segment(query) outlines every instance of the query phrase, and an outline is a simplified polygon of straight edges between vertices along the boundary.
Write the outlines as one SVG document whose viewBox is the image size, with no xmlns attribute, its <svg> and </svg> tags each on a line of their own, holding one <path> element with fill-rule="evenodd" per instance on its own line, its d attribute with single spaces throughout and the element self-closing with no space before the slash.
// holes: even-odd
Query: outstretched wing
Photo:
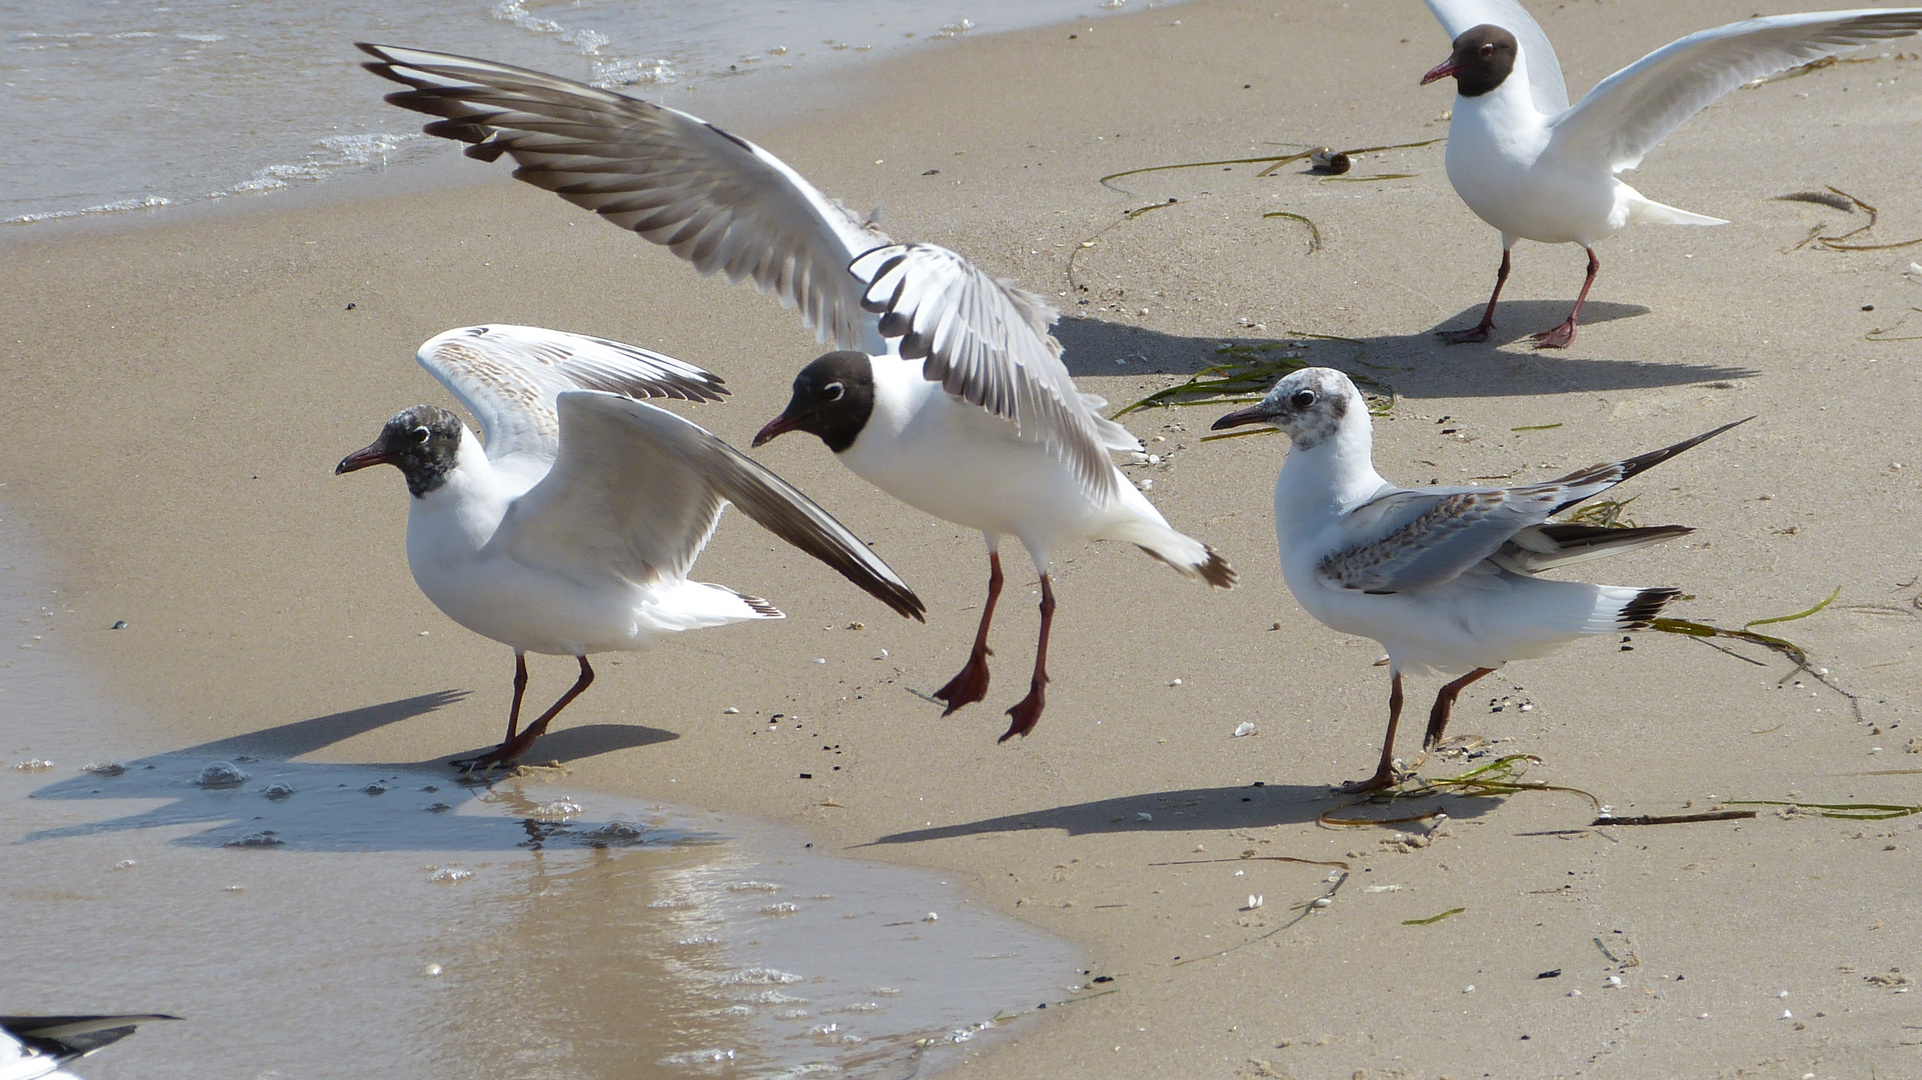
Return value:
<svg viewBox="0 0 1922 1080">
<path fill-rule="evenodd" d="M 525 454 L 542 461 L 552 460 L 559 449 L 556 397 L 567 390 L 594 389 L 636 398 L 665 397 L 696 401 L 718 401 L 728 393 L 719 377 L 669 356 L 620 342 L 537 327 L 493 324 L 447 330 L 420 346 L 416 360 L 450 390 L 481 424 L 490 461 Z"/>
<path fill-rule="evenodd" d="M 1617 543 L 1599 543 L 1585 532 L 1542 525 L 1554 514 L 1590 498 L 1743 422 L 1745 418 L 1673 445 L 1629 459 L 1588 467 L 1554 481 L 1506 488 L 1389 489 L 1342 518 L 1342 529 L 1352 539 L 1324 557 L 1317 567 L 1317 576 L 1330 587 L 1376 593 L 1389 593 L 1428 587 L 1451 579 L 1501 551 L 1514 568 L 1527 572 L 1578 561 L 1577 548 L 1586 548 L 1588 558 L 1623 550 L 1632 543 L 1627 530 Z M 1656 528 L 1635 531 L 1635 539 L 1651 543 L 1681 533 Z"/>
<path fill-rule="evenodd" d="M 923 359 L 923 377 L 941 383 L 945 390 L 1012 422 L 1019 437 L 1042 443 L 1070 466 L 1085 489 L 1098 500 L 1114 496 L 1118 477 L 1107 451 L 1111 448 L 1136 449 L 1140 445 L 1119 426 L 1096 415 L 1060 359 L 1061 347 L 1048 330 L 1058 313 L 1039 296 L 988 275 L 956 253 L 935 245 L 911 244 L 882 247 L 856 258 L 849 269 L 867 285 L 861 304 L 881 316 L 878 329 L 886 339 L 900 338 L 899 353 L 905 359 Z"/>
<path fill-rule="evenodd" d="M 1603 80 L 1569 111 L 1551 121 L 1553 132 L 1545 155 L 1619 171 L 1635 168 L 1646 153 L 1684 122 L 1723 95 L 1752 80 L 1874 42 L 1904 37 L 1922 31 L 1922 8 L 1829 11 L 1754 18 L 1689 35 L 1647 55 Z"/>
<path fill-rule="evenodd" d="M 1485 24 L 1500 26 L 1514 34 L 1523 51 L 1533 103 L 1544 115 L 1553 116 L 1566 110 L 1569 104 L 1562 71 L 1552 45 L 1537 23 L 1516 0 L 1425 0 L 1451 41 L 1471 28 Z"/>
<path fill-rule="evenodd" d="M 426 133 L 467 143 L 467 155 L 490 162 L 506 152 L 519 164 L 514 177 L 555 193 L 675 252 L 705 274 L 721 271 L 734 283 L 749 278 L 787 306 L 796 306 L 821 340 L 873 352 L 883 351 L 870 319 L 859 307 L 860 288 L 845 269 L 856 255 L 890 241 L 878 229 L 829 200 L 786 164 L 755 144 L 678 110 L 527 69 L 449 54 L 361 43 L 359 48 L 377 58 L 366 69 L 413 89 L 387 95 L 389 103 L 444 119 L 425 125 Z"/>
<path fill-rule="evenodd" d="M 572 390 L 559 396 L 560 452 L 547 476 L 511 505 L 495 537 L 510 555 L 523 563 L 587 580 L 610 575 L 637 582 L 684 579 L 712 534 L 724 505 L 731 502 L 772 533 L 825 563 L 904 617 L 924 618 L 925 606 L 905 583 L 857 537 L 809 498 L 761 465 L 702 428 L 666 410 L 612 394 Z"/>
</svg>

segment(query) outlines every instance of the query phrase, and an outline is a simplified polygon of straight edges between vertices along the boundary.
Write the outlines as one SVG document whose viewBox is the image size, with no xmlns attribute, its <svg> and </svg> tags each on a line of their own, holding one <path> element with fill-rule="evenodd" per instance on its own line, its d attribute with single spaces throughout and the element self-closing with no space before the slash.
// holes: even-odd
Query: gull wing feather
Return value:
<svg viewBox="0 0 1922 1080">
<path fill-rule="evenodd" d="M 1621 171 L 1636 168 L 1645 154 L 1688 119 L 1725 94 L 1757 78 L 1878 41 L 1903 37 L 1922 31 L 1922 8 L 1827 11 L 1755 18 L 1691 34 L 1649 54 L 1598 83 L 1577 105 L 1551 121 L 1553 132 L 1543 160 L 1559 159 Z"/>
<path fill-rule="evenodd" d="M 1069 466 L 1090 496 L 1103 501 L 1118 492 L 1117 473 L 1107 451 L 1126 438 L 1128 450 L 1140 445 L 1119 426 L 1096 415 L 1060 359 L 1061 346 L 1049 331 L 1058 314 L 1043 298 L 985 273 L 955 252 L 932 244 L 907 244 L 878 248 L 853 261 L 849 270 L 866 285 L 863 308 L 880 315 L 879 332 L 888 339 L 898 338 L 901 358 L 923 360 L 923 377 L 941 384 L 946 391 L 1011 422 L 1019 437 L 1043 444 Z"/>
<path fill-rule="evenodd" d="M 1485 24 L 1500 26 L 1516 36 L 1524 54 L 1532 99 L 1537 109 L 1547 116 L 1554 116 L 1568 109 L 1569 102 L 1560 64 L 1551 43 L 1538 24 L 1516 0 L 1425 0 L 1451 41 L 1471 28 Z"/>
<path fill-rule="evenodd" d="M 568 390 L 594 389 L 636 398 L 665 397 L 696 401 L 718 401 L 728 393 L 720 377 L 663 354 L 616 341 L 536 327 L 490 324 L 449 330 L 424 343 L 416 355 L 419 363 L 454 394 L 481 425 L 490 461 L 525 454 L 542 461 L 552 460 L 558 451 L 557 395 Z"/>
<path fill-rule="evenodd" d="M 873 223 L 858 219 L 764 149 L 685 112 L 547 74 L 451 54 L 362 43 L 358 47 L 376 58 L 366 69 L 412 89 L 387 95 L 389 103 L 441 118 L 423 129 L 429 134 L 469 143 L 466 154 L 487 161 L 508 153 L 519 165 L 513 174 L 671 250 L 705 274 L 724 272 L 733 283 L 748 279 L 799 312 L 821 340 L 873 352 L 883 351 L 871 319 L 859 307 L 860 284 L 847 276 L 847 263 L 866 250 L 891 242 Z"/>
<path fill-rule="evenodd" d="M 711 433 L 666 410 L 614 394 L 576 390 L 559 395 L 560 452 L 547 476 L 511 505 L 494 539 L 516 560 L 589 582 L 609 575 L 640 583 L 684 580 L 714 531 L 723 507 L 730 502 L 775 535 L 825 563 L 901 615 L 922 619 L 926 607 L 906 584 L 855 535 L 797 489 Z"/>
<path fill-rule="evenodd" d="M 1726 424 L 1696 437 L 1625 460 L 1594 465 L 1544 483 L 1503 488 L 1458 487 L 1416 490 L 1389 488 L 1342 517 L 1341 527 L 1353 540 L 1325 556 L 1317 566 L 1317 576 L 1332 588 L 1388 594 L 1432 586 L 1453 578 L 1491 556 L 1502 555 L 1511 568 L 1525 573 L 1562 565 L 1669 538 L 1689 530 L 1672 527 L 1610 531 L 1621 538 L 1599 540 L 1580 526 L 1544 525 L 1551 516 L 1599 494 L 1753 417 Z"/>
</svg>

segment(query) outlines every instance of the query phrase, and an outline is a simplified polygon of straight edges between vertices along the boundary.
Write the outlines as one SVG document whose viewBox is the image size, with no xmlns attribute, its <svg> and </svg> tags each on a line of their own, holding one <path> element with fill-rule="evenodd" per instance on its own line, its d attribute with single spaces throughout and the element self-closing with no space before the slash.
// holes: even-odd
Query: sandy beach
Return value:
<svg viewBox="0 0 1922 1080">
<path fill-rule="evenodd" d="M 972 1078 L 1892 1077 L 1922 1074 L 1919 817 L 1848 821 L 1763 804 L 1754 820 L 1590 828 L 1600 802 L 1619 815 L 1679 815 L 1749 801 L 1922 803 L 1917 514 L 1922 508 L 1922 437 L 1912 419 L 1922 322 L 1921 247 L 1847 252 L 1801 242 L 1819 225 L 1841 235 L 1868 218 L 1776 196 L 1834 186 L 1879 209 L 1870 244 L 1922 237 L 1922 49 L 1736 92 L 1677 132 L 1629 179 L 1649 197 L 1733 222 L 1714 229 L 1636 228 L 1609 241 L 1581 335 L 1566 353 L 1534 353 L 1525 335 L 1559 322 L 1581 281 L 1578 249 L 1520 244 L 1492 344 L 1445 347 L 1430 332 L 1479 315 L 1500 245 L 1449 189 L 1440 144 L 1364 155 L 1339 183 L 1250 163 L 1097 178 L 1153 166 L 1441 139 L 1453 92 L 1415 84 L 1448 44 L 1420 4 L 1202 0 L 1086 24 L 975 38 L 838 76 L 772 117 L 679 92 L 669 102 L 759 142 L 850 207 L 878 205 L 893 236 L 946 244 L 1059 304 L 1068 363 L 1083 387 L 1120 407 L 1218 360 L 1222 344 L 1268 345 L 1387 384 L 1398 397 L 1376 428 L 1376 464 L 1399 483 L 1528 481 L 1664 445 L 1746 415 L 1758 418 L 1621 488 L 1632 519 L 1699 530 L 1571 576 L 1687 592 L 1669 614 L 1729 628 L 1835 601 L 1808 619 L 1756 628 L 1799 644 L 1829 684 L 1752 644 L 1649 633 L 1589 640 L 1501 671 L 1468 691 L 1451 729 L 1536 758 L 1524 778 L 1566 789 L 1352 807 L 1327 787 L 1373 769 L 1388 697 L 1377 644 L 1324 629 L 1291 600 L 1276 565 L 1270 498 L 1285 439 L 1199 440 L 1226 406 L 1137 411 L 1123 420 L 1163 462 L 1130 471 L 1170 520 L 1233 560 L 1243 584 L 1212 592 L 1114 544 L 1064 553 L 1047 713 L 1032 738 L 995 745 L 1031 662 L 1037 589 L 1012 544 L 989 700 L 946 719 L 924 698 L 966 658 L 987 576 L 977 536 L 891 501 L 798 436 L 755 453 L 872 543 L 929 605 L 927 626 L 902 621 L 821 566 L 731 514 L 695 574 L 770 598 L 787 622 L 726 628 L 599 664 L 601 679 L 541 745 L 578 788 L 757 817 L 853 856 L 938 870 L 992 908 L 1071 941 L 1088 956 L 1084 999 L 1034 1017 L 950 1074 Z M 410 358 L 428 336 L 469 322 L 531 323 L 632 341 L 714 370 L 734 392 L 724 405 L 676 408 L 739 446 L 785 404 L 792 374 L 822 350 L 793 314 L 747 287 L 699 278 L 669 254 L 478 162 L 467 185 L 357 182 L 350 197 L 263 199 L 131 224 L 0 233 L 0 338 L 10 422 L 0 429 L 0 508 L 37 540 L 65 598 L 64 638 L 109 692 L 161 721 L 149 744 L 175 748 L 454 690 L 466 698 L 341 738 L 311 756 L 331 762 L 435 761 L 498 740 L 512 670 L 510 651 L 441 617 L 408 576 L 400 479 L 331 470 L 403 406 L 449 398 Z M 1534 5 L 1577 94 L 1651 48 L 1754 11 L 1726 0 L 1657 4 Z M 530 699 L 550 700 L 573 676 L 569 660 L 533 657 Z M 1409 818 L 1440 807 L 1448 816 L 1374 828 L 1330 826 L 1323 815 Z M 1455 777 L 1487 758 L 1425 763 L 1422 776 Z"/>
</svg>

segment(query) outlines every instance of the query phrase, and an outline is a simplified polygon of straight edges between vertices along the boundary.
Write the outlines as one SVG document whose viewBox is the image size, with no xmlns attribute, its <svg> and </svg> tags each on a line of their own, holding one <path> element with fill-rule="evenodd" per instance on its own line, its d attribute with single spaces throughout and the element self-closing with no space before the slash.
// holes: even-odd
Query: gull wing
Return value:
<svg viewBox="0 0 1922 1080">
<path fill-rule="evenodd" d="M 514 177 L 550 191 L 672 251 L 707 275 L 721 270 L 733 283 L 748 279 L 800 313 L 821 340 L 877 353 L 883 350 L 846 267 L 859 253 L 890 242 L 872 223 L 861 221 L 767 151 L 687 113 L 540 72 L 449 54 L 361 43 L 358 47 L 376 58 L 366 69 L 413 89 L 386 95 L 391 104 L 442 118 L 425 126 L 425 133 L 468 143 L 467 155 L 492 162 L 505 152 L 519 164 Z"/>
<path fill-rule="evenodd" d="M 1679 535 L 1672 527 L 1607 531 L 1620 534 L 1620 540 L 1600 540 L 1572 525 L 1544 525 L 1552 515 L 1592 497 L 1753 417 L 1727 424 L 1682 442 L 1626 460 L 1595 465 L 1550 482 L 1504 488 L 1389 489 L 1343 516 L 1340 527 L 1353 539 L 1325 556 L 1317 566 L 1317 576 L 1330 587 L 1374 593 L 1390 593 L 1427 587 L 1447 581 L 1498 553 L 1524 573 L 1567 564 Z"/>
<path fill-rule="evenodd" d="M 97 1051 L 135 1032 L 138 1025 L 147 1022 L 179 1019 L 165 1014 L 132 1014 L 126 1015 L 0 1016 L 0 1080 L 34 1080 L 42 1077 L 71 1078 L 73 1074 L 58 1070 L 60 1066 Z"/>
<path fill-rule="evenodd" d="M 668 356 L 621 342 L 535 327 L 491 324 L 449 330 L 421 345 L 417 361 L 454 394 L 481 425 L 490 461 L 526 453 L 543 461 L 552 460 L 560 448 L 555 398 L 565 390 L 594 389 L 636 398 L 665 397 L 696 401 L 718 401 L 728 393 L 719 377 Z"/>
<path fill-rule="evenodd" d="M 1499 26 L 1514 34 L 1521 46 L 1530 83 L 1531 97 L 1537 109 L 1547 116 L 1554 116 L 1568 109 L 1569 104 L 1562 71 L 1552 45 L 1537 23 L 1516 0 L 1426 0 L 1428 7 L 1440 23 L 1451 41 L 1475 26 L 1486 24 Z"/>
<path fill-rule="evenodd" d="M 923 359 L 923 376 L 953 394 L 1013 423 L 1019 437 L 1044 444 L 1072 469 L 1086 491 L 1099 500 L 1113 497 L 1118 489 L 1117 473 L 1107 451 L 1111 448 L 1137 449 L 1140 445 L 1118 425 L 1095 414 L 1060 359 L 1061 347 L 1049 331 L 1058 314 L 1043 298 L 987 274 L 953 251 L 933 245 L 911 244 L 878 248 L 853 261 L 851 274 L 868 285 L 861 302 L 865 309 L 880 315 L 879 331 L 887 339 L 899 338 L 899 354 L 905 359 Z"/>
<path fill-rule="evenodd" d="M 1649 54 L 1598 83 L 1578 104 L 1550 122 L 1553 130 L 1545 155 L 1619 172 L 1637 167 L 1645 154 L 1688 119 L 1725 94 L 1757 78 L 1878 41 L 1904 37 L 1922 31 L 1922 8 L 1827 11 L 1755 18 L 1691 34 Z"/>
<path fill-rule="evenodd" d="M 711 536 L 724 505 L 731 502 L 769 531 L 823 562 L 903 616 L 922 618 L 926 608 L 911 589 L 865 544 L 818 505 L 769 470 L 700 427 L 668 411 L 611 393 L 571 391 L 559 395 L 560 452 L 548 474 L 510 507 L 494 539 L 514 559 L 586 582 L 613 576 L 640 583 L 683 580 Z"/>
</svg>

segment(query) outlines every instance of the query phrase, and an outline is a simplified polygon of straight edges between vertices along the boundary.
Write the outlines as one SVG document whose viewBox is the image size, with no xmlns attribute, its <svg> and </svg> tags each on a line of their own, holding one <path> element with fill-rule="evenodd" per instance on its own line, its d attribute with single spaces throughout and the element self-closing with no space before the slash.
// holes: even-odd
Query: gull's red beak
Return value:
<svg viewBox="0 0 1922 1080">
<path fill-rule="evenodd" d="M 1216 420 L 1211 426 L 1211 430 L 1221 430 L 1268 421 L 1272 416 L 1258 404 L 1248 408 L 1224 415 Z"/>
<path fill-rule="evenodd" d="M 335 471 L 337 475 L 359 470 L 376 465 L 392 463 L 392 458 L 382 447 L 380 443 L 377 442 L 348 455 L 339 462 Z"/>
<path fill-rule="evenodd" d="M 1460 70 L 1460 66 L 1451 55 L 1451 58 L 1427 72 L 1419 82 L 1423 86 L 1454 75 Z"/>
<path fill-rule="evenodd" d="M 752 441 L 751 446 L 757 448 L 771 441 L 781 435 L 797 429 L 798 424 L 784 412 L 766 424 L 756 435 Z"/>
</svg>

